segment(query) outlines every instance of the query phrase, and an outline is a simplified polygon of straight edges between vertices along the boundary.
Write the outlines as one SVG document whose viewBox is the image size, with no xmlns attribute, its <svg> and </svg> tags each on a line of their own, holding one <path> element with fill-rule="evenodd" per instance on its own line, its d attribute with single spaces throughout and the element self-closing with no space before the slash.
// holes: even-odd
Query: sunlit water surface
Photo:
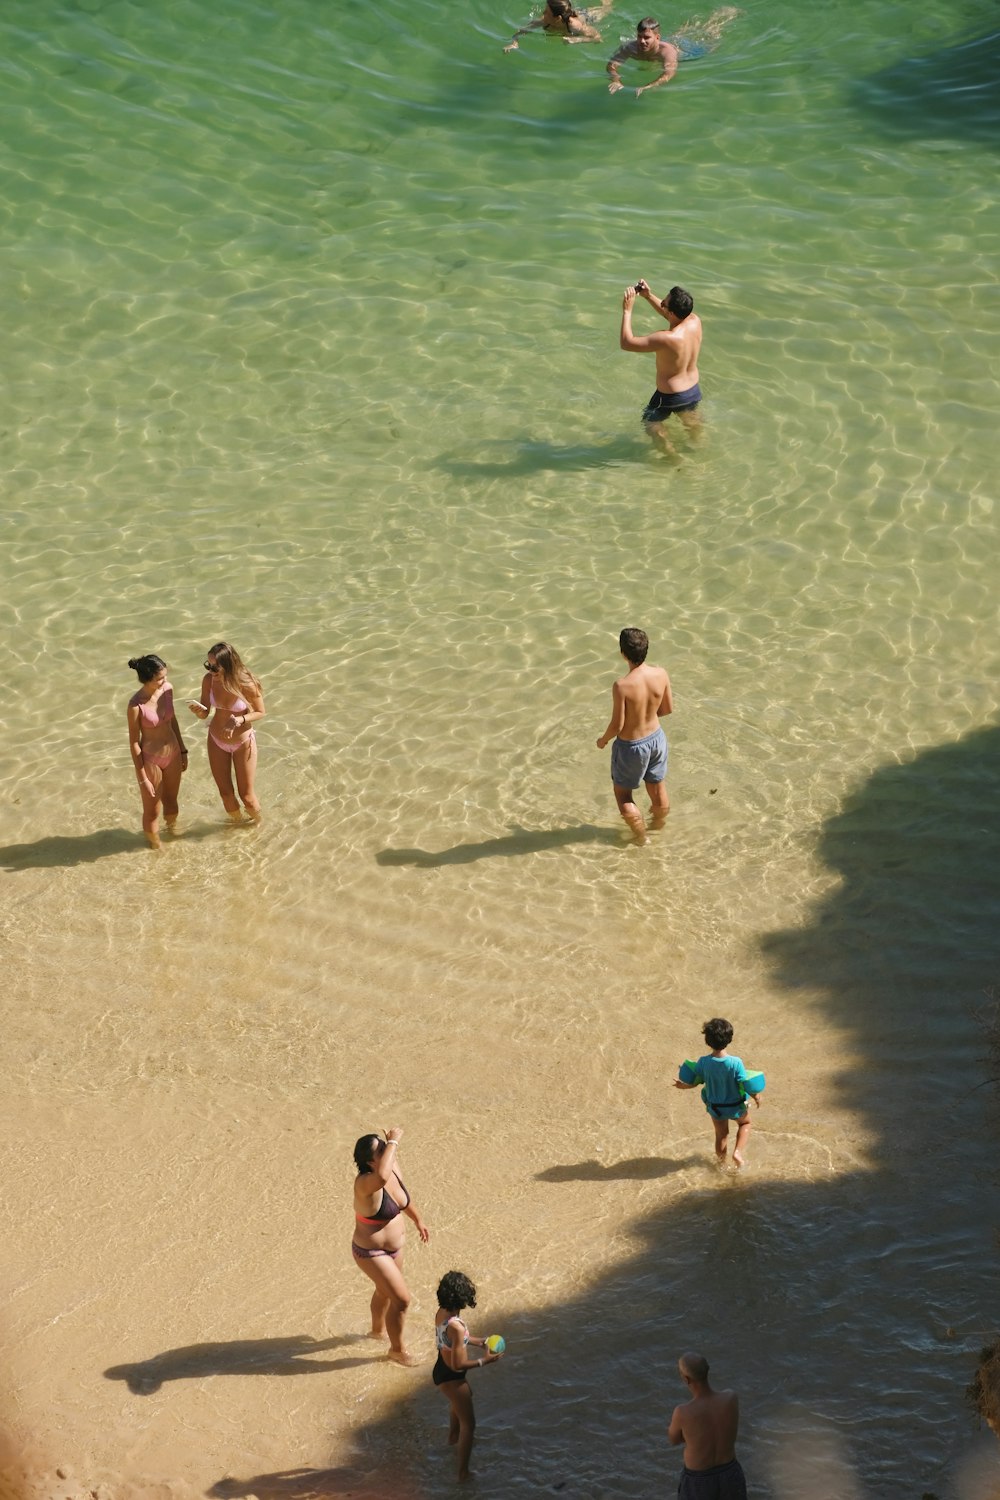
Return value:
<svg viewBox="0 0 1000 1500">
<path fill-rule="evenodd" d="M 652 1496 L 673 1492 L 679 1460 L 665 1446 L 679 1351 L 698 1346 L 744 1398 L 743 1458 L 756 1496 L 982 1499 L 998 1479 L 962 1399 L 978 1347 L 992 1331 L 994 1144 L 978 1011 L 997 976 L 996 139 L 994 12 L 983 3 L 747 7 L 712 54 L 655 94 L 607 96 L 602 63 L 639 14 L 616 9 L 594 49 L 531 36 L 503 56 L 518 9 L 242 3 L 8 3 L 3 16 L 6 406 L 2 442 L 3 796 L 5 1359 L 0 1428 L 32 1486 L 156 1495 L 427 1497 L 451 1492 L 443 1403 L 427 1376 L 387 1367 L 365 1342 L 366 1285 L 349 1259 L 351 1146 L 362 1130 L 403 1123 L 402 1168 L 433 1235 L 408 1251 L 413 1346 L 428 1352 L 437 1277 L 458 1265 L 480 1284 L 473 1330 L 507 1332 L 508 1358 L 478 1380 L 480 1495 Z M 222 635 L 234 641 L 264 682 L 259 828 L 226 827 L 193 719 L 179 838 L 146 852 L 124 730 L 130 655 L 160 651 L 180 699 L 198 694 L 204 648 Z M 674 680 L 669 827 L 639 849 L 620 827 L 600 752 L 621 625 L 643 623 Z M 705 443 L 664 461 L 639 430 L 653 364 L 617 350 L 621 288 L 638 278 L 690 287 L 704 321 Z M 745 1181 L 713 1171 L 704 1109 L 668 1083 L 714 1013 L 737 1025 L 735 1049 L 769 1074 Z"/>
</svg>

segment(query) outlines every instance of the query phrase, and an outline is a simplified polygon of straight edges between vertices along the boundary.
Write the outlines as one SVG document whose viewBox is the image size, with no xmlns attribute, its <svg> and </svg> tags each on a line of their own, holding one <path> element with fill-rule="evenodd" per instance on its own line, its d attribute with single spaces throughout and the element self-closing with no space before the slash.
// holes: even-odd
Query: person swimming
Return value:
<svg viewBox="0 0 1000 1500">
<path fill-rule="evenodd" d="M 607 90 L 613 94 L 625 88 L 617 70 L 620 62 L 632 60 L 648 63 L 660 63 L 660 75 L 634 91 L 636 97 L 671 80 L 680 62 L 693 60 L 708 54 L 717 44 L 725 27 L 741 13 L 738 9 L 728 6 L 719 8 L 708 19 L 687 21 L 670 39 L 662 39 L 658 22 L 652 17 L 643 18 L 637 25 L 635 38 L 625 41 L 609 61 L 605 69 L 611 80 Z"/>
<path fill-rule="evenodd" d="M 517 37 L 539 29 L 549 33 L 560 34 L 565 43 L 573 43 L 601 41 L 601 33 L 589 22 L 601 19 L 610 7 L 610 0 L 606 3 L 581 13 L 572 5 L 571 0 L 546 0 L 542 15 L 516 31 L 511 40 L 504 48 L 505 53 L 519 48 Z"/>
</svg>

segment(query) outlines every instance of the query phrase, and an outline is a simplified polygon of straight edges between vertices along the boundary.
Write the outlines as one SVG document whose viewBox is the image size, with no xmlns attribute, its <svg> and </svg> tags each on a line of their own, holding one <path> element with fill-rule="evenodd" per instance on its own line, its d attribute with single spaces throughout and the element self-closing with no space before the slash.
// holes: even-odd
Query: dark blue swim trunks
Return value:
<svg viewBox="0 0 1000 1500">
<path fill-rule="evenodd" d="M 642 414 L 642 422 L 658 422 L 666 420 L 674 412 L 690 410 L 699 405 L 703 397 L 697 382 L 695 385 L 682 392 L 664 392 L 655 390 Z"/>
</svg>

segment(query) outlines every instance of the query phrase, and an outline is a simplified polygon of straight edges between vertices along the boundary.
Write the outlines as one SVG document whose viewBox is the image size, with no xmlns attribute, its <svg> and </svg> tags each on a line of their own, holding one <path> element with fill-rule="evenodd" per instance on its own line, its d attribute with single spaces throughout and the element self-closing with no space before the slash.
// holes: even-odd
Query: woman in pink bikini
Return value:
<svg viewBox="0 0 1000 1500">
<path fill-rule="evenodd" d="M 402 1252 L 405 1238 L 404 1215 L 414 1221 L 421 1240 L 426 1243 L 430 1235 L 397 1172 L 396 1161 L 402 1130 L 395 1126 L 387 1131 L 385 1141 L 377 1134 L 364 1135 L 355 1144 L 354 1157 L 358 1173 L 354 1187 L 355 1228 L 351 1249 L 357 1265 L 375 1285 L 371 1300 L 372 1338 L 390 1338 L 389 1358 L 407 1367 L 421 1362 L 407 1351 L 403 1342 L 403 1325 L 411 1300 L 402 1272 Z"/>
<path fill-rule="evenodd" d="M 245 665 L 234 647 L 223 641 L 208 649 L 200 703 L 190 703 L 191 711 L 204 722 L 214 712 L 208 735 L 208 755 L 210 767 L 227 813 L 235 821 L 241 818 L 240 800 L 253 818 L 259 818 L 261 809 L 254 788 L 257 759 L 257 747 L 253 724 L 265 716 L 261 684 Z M 236 792 L 232 789 L 235 772 Z"/>
<path fill-rule="evenodd" d="M 166 826 L 172 829 L 178 815 L 178 794 L 182 772 L 187 769 L 187 751 L 183 743 L 174 710 L 172 685 L 167 681 L 167 666 L 157 654 L 128 660 L 128 666 L 137 673 L 141 687 L 130 699 L 127 710 L 130 749 L 142 799 L 144 833 L 151 847 L 160 848 L 158 817 L 162 805 Z"/>
</svg>

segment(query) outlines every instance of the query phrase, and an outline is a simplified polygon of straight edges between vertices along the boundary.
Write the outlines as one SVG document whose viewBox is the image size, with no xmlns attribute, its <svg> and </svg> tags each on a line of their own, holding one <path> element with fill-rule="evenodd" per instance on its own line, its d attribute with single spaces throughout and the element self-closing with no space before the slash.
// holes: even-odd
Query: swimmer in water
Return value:
<svg viewBox="0 0 1000 1500">
<path fill-rule="evenodd" d="M 172 831 L 178 815 L 178 795 L 182 772 L 187 769 L 188 752 L 184 745 L 174 711 L 172 686 L 167 679 L 167 665 L 158 655 L 151 654 L 129 660 L 128 667 L 137 673 L 141 687 L 129 701 L 127 712 L 130 750 L 142 799 L 143 829 L 151 848 L 160 849 L 158 820 L 161 805 L 167 827 Z"/>
<path fill-rule="evenodd" d="M 630 60 L 646 63 L 659 63 L 661 71 L 658 77 L 635 90 L 636 97 L 671 80 L 676 72 L 679 62 L 691 60 L 706 55 L 717 43 L 725 26 L 741 13 L 735 7 L 722 7 L 706 20 L 688 22 L 669 40 L 661 39 L 659 24 L 653 17 L 646 17 L 638 22 L 635 39 L 624 43 L 609 61 L 606 70 L 611 80 L 608 86 L 609 93 L 616 93 L 624 88 L 618 72 L 618 63 Z"/>
<path fill-rule="evenodd" d="M 518 50 L 517 37 L 538 29 L 555 34 L 560 34 L 564 43 L 601 42 L 601 35 L 589 21 L 601 19 L 610 8 L 610 0 L 606 3 L 581 13 L 567 0 L 546 0 L 542 15 L 515 32 L 510 43 L 505 46 L 504 51 Z"/>
</svg>

